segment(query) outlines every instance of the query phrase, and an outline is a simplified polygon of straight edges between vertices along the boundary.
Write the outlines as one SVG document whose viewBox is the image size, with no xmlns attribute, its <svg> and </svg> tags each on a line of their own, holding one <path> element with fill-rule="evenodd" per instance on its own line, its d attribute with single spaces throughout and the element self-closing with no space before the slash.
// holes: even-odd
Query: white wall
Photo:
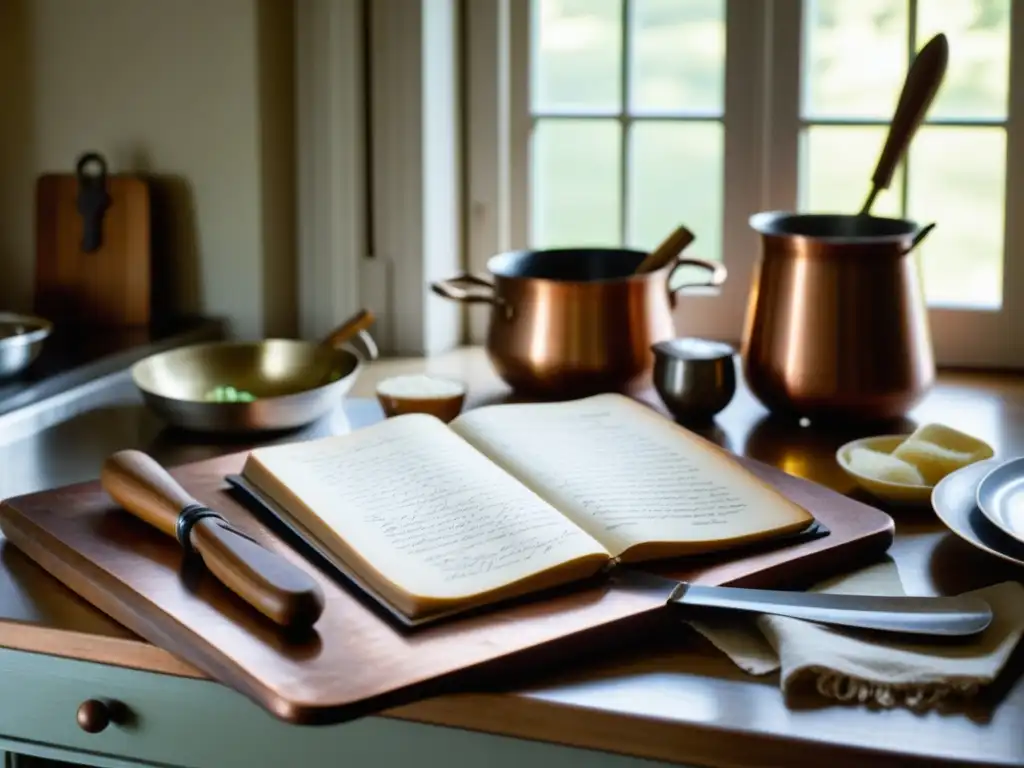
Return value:
<svg viewBox="0 0 1024 768">
<path fill-rule="evenodd" d="M 25 309 L 31 305 L 34 254 L 33 185 L 38 173 L 72 170 L 77 155 L 89 149 L 105 154 L 113 172 L 139 171 L 154 174 L 158 270 L 170 269 L 166 284 L 176 308 L 226 316 L 238 335 L 292 334 L 295 328 L 293 7 L 288 0 L 1 0 L 0 5 L 0 309 Z"/>
</svg>

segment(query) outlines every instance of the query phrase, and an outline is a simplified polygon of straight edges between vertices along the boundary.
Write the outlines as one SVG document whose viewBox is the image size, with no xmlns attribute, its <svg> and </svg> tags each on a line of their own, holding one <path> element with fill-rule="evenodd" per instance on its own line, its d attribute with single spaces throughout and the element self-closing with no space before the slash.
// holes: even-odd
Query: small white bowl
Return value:
<svg viewBox="0 0 1024 768">
<path fill-rule="evenodd" d="M 447 423 L 457 417 L 462 410 L 467 390 L 465 383 L 459 380 L 449 378 L 418 374 L 414 375 L 396 375 L 378 382 L 376 389 L 377 398 L 387 418 L 410 413 L 420 413 L 432 415 Z"/>
<path fill-rule="evenodd" d="M 921 504 L 929 504 L 934 486 L 930 485 L 903 484 L 880 480 L 857 473 L 850 467 L 849 458 L 852 451 L 857 448 L 864 448 L 887 454 L 894 450 L 910 435 L 883 435 L 863 438 L 846 443 L 837 450 L 836 459 L 841 468 L 862 488 L 880 499 L 890 503 L 914 505 Z"/>
</svg>

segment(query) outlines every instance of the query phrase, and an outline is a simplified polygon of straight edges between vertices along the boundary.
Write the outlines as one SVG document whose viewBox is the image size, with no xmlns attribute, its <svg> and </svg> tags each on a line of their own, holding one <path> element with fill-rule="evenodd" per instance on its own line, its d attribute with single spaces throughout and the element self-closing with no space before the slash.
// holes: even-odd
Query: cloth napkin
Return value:
<svg viewBox="0 0 1024 768">
<path fill-rule="evenodd" d="M 821 696 L 837 702 L 926 710 L 951 697 L 970 698 L 997 677 L 1024 633 L 1024 586 L 1011 580 L 970 593 L 980 596 L 993 608 L 994 622 L 978 637 L 965 642 L 908 643 L 903 637 L 833 628 L 801 620 L 778 616 L 729 614 L 689 623 L 744 671 L 757 676 L 779 671 L 782 694 L 810 682 Z M 880 563 L 817 585 L 811 591 L 854 594 L 905 595 L 895 562 L 888 558 Z"/>
</svg>

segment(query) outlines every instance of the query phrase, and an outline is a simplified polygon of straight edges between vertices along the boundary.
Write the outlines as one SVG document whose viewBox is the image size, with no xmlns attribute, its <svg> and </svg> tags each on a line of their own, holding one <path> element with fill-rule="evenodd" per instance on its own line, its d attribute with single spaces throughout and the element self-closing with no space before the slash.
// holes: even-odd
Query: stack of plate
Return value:
<svg viewBox="0 0 1024 768">
<path fill-rule="evenodd" d="M 973 545 L 1007 561 L 1024 565 L 1024 457 L 1010 460 L 989 459 L 969 465 L 947 476 L 936 485 L 932 494 L 932 505 L 937 515 L 951 531 Z"/>
</svg>

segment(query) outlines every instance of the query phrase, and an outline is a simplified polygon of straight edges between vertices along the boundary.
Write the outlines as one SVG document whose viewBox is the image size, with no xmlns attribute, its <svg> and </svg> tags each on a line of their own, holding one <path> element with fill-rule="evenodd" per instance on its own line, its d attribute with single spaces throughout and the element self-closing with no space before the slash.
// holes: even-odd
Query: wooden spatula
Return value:
<svg viewBox="0 0 1024 768">
<path fill-rule="evenodd" d="M 684 226 L 680 226 L 672 233 L 656 248 L 647 255 L 635 271 L 636 274 L 649 273 L 660 269 L 668 264 L 684 249 L 694 241 L 695 235 Z"/>
<path fill-rule="evenodd" d="M 147 454 L 134 450 L 124 450 L 111 455 L 102 466 L 101 483 L 108 494 L 125 509 L 166 534 L 176 538 L 186 552 L 198 554 L 209 571 L 236 594 L 274 622 L 288 629 L 310 628 L 319 618 L 324 608 L 324 596 L 320 586 L 309 574 L 280 555 L 267 549 L 233 526 L 219 514 L 198 502 L 161 466 Z"/>
<path fill-rule="evenodd" d="M 949 51 L 948 40 L 944 34 L 938 33 L 916 55 L 907 73 L 890 126 L 888 134 L 871 180 L 872 187 L 861 209 L 861 215 L 868 215 L 878 193 L 890 186 L 896 169 L 906 153 L 914 136 L 925 117 L 944 78 L 948 64 Z"/>
</svg>

